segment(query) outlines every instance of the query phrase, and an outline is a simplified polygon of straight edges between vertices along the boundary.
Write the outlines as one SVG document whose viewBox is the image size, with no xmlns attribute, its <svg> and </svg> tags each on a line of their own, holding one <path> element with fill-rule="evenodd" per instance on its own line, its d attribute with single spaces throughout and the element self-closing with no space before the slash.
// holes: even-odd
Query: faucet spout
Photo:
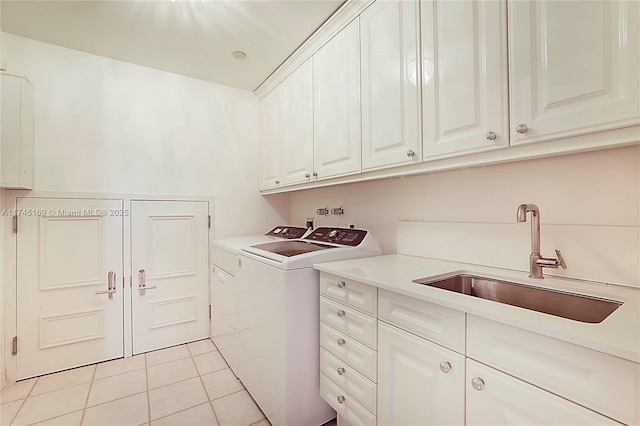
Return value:
<svg viewBox="0 0 640 426">
<path fill-rule="evenodd" d="M 557 259 L 545 258 L 540 255 L 540 213 L 538 207 L 534 204 L 520 204 L 517 210 L 517 222 L 526 222 L 527 216 L 527 212 L 531 212 L 531 241 L 532 251 L 530 255 L 530 271 L 529 278 L 543 279 L 543 267 L 552 268 L 556 268 L 560 267 L 566 269 L 566 264 L 559 250 L 556 249 Z"/>
<path fill-rule="evenodd" d="M 532 255 L 540 255 L 540 215 L 539 208 L 534 204 L 520 204 L 517 210 L 517 222 L 526 222 L 526 213 L 531 211 L 531 233 Z"/>
</svg>

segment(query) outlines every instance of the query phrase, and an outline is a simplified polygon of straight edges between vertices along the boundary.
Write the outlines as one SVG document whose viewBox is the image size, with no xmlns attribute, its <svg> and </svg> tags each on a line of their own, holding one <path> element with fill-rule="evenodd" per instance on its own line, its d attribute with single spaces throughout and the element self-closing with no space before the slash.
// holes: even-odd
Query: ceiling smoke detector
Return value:
<svg viewBox="0 0 640 426">
<path fill-rule="evenodd" d="M 243 59 L 247 56 L 245 52 L 239 51 L 234 51 L 232 54 L 233 57 L 237 59 Z"/>
</svg>

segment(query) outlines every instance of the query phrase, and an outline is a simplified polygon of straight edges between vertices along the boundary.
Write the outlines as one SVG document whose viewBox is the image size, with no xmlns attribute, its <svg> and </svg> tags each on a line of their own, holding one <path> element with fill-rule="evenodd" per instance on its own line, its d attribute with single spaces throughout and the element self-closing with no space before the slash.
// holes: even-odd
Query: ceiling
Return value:
<svg viewBox="0 0 640 426">
<path fill-rule="evenodd" d="M 56 45 L 135 64 L 171 72 L 225 85 L 253 91 L 343 4 L 344 0 L 222 0 L 196 1 L 191 0 L 119 1 L 92 0 L 88 1 L 28 1 L 2 0 L 1 21 L 2 31 Z M 231 56 L 234 51 L 244 51 L 247 56 L 242 61 Z"/>
</svg>

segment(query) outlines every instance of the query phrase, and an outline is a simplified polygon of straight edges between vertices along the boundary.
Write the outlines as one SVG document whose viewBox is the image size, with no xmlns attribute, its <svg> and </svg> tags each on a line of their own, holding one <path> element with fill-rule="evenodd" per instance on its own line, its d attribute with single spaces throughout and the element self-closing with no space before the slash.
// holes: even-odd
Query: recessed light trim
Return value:
<svg viewBox="0 0 640 426">
<path fill-rule="evenodd" d="M 237 59 L 243 59 L 247 56 L 245 52 L 239 51 L 234 51 L 232 54 L 233 57 Z"/>
</svg>

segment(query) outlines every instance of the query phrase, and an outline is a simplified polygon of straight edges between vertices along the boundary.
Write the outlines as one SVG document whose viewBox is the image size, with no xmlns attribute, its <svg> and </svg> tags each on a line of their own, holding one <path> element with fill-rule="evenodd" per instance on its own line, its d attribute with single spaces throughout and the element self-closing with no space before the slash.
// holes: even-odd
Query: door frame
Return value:
<svg viewBox="0 0 640 426">
<path fill-rule="evenodd" d="M 5 371 L 7 384 L 15 382 L 17 377 L 17 358 L 12 353 L 12 338 L 17 335 L 17 236 L 13 232 L 13 219 L 9 216 L 0 216 L 0 224 L 4 231 L 4 239 L 0 243 L 4 245 L 4 260 L 3 283 L 4 297 L 4 305 L 0 307 L 4 317 L 4 350 L 3 359 Z M 55 198 L 88 199 L 122 200 L 124 207 L 131 215 L 131 201 L 186 201 L 207 202 L 209 214 L 211 218 L 211 226 L 208 230 L 208 248 L 215 237 L 214 233 L 215 215 L 215 197 L 192 195 L 157 194 L 97 193 L 14 190 L 2 190 L 2 205 L 5 210 L 17 209 L 17 198 Z M 131 357 L 133 348 L 132 339 L 132 284 L 133 278 L 131 260 L 131 223 L 130 218 L 125 217 L 123 224 L 123 266 L 125 281 L 123 296 L 124 300 L 124 357 Z M 209 283 L 211 276 L 211 271 L 208 267 Z M 210 249 L 207 262 L 211 262 Z M 20 221 L 18 217 L 18 230 L 20 226 Z M 18 339 L 18 353 L 20 348 Z M 2 325 L 0 316 L 0 328 Z"/>
</svg>

